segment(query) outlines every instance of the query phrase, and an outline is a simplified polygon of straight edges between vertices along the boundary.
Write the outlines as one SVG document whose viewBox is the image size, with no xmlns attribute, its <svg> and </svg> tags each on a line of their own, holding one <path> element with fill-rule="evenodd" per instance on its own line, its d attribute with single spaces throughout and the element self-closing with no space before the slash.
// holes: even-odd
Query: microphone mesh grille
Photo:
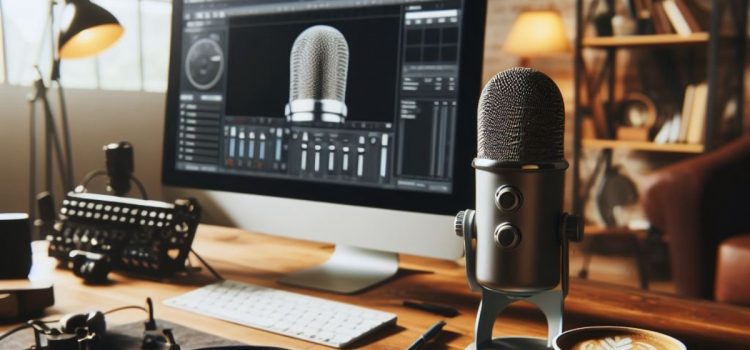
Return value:
<svg viewBox="0 0 750 350">
<path fill-rule="evenodd" d="M 485 86 L 479 101 L 478 114 L 478 158 L 503 161 L 529 162 L 563 161 L 564 106 L 561 94 L 555 83 L 543 73 L 529 68 L 512 68 L 496 75 Z"/>
<path fill-rule="evenodd" d="M 345 97 L 349 56 L 349 50 L 347 42 L 343 34 L 333 27 L 322 25 L 317 25 L 304 30 L 296 39 L 291 50 L 290 65 L 290 100 L 305 99 L 328 99 L 344 101 Z"/>
</svg>

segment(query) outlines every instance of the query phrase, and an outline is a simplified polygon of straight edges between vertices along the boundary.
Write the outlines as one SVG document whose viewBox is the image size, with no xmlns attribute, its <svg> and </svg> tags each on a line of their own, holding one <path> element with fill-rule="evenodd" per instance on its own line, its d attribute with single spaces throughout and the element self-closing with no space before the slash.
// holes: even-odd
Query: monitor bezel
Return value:
<svg viewBox="0 0 750 350">
<path fill-rule="evenodd" d="M 463 27 L 461 32 L 462 48 L 460 52 L 458 114 L 452 193 L 446 194 L 405 190 L 383 189 L 374 187 L 332 184 L 301 180 L 260 177 L 177 170 L 175 161 L 176 149 L 177 121 L 179 113 L 180 63 L 182 52 L 183 0 L 174 0 L 172 9 L 169 78 L 166 99 L 161 182 L 165 185 L 201 189 L 253 194 L 367 207 L 446 215 L 451 215 L 474 204 L 475 180 L 471 162 L 476 153 L 476 116 L 478 99 L 481 91 L 486 1 L 464 0 Z"/>
</svg>

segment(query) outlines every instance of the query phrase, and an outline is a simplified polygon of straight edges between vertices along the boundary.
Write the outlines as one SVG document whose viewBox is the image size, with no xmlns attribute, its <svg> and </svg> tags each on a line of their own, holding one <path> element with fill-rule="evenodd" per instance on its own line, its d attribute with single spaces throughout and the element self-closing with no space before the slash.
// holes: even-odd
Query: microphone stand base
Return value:
<svg viewBox="0 0 750 350">
<path fill-rule="evenodd" d="M 562 286 L 558 285 L 555 289 L 545 291 L 525 296 L 502 293 L 482 287 L 482 299 L 477 316 L 475 326 L 475 341 L 467 349 L 483 350 L 504 349 L 551 349 L 555 338 L 562 332 L 564 292 Z M 492 338 L 492 333 L 496 319 L 509 305 L 518 301 L 525 301 L 535 305 L 540 309 L 546 318 L 548 329 L 548 339 L 521 337 L 499 338 Z"/>
<path fill-rule="evenodd" d="M 547 340 L 542 338 L 518 337 L 505 337 L 501 338 L 496 338 L 484 346 L 477 348 L 475 342 L 466 347 L 465 350 L 550 350 L 547 346 Z"/>
</svg>

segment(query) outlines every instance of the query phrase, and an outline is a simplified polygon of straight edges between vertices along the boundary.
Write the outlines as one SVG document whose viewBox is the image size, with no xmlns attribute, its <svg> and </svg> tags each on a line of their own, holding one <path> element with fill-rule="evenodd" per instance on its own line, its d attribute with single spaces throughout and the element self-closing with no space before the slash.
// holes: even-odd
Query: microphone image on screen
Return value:
<svg viewBox="0 0 750 350">
<path fill-rule="evenodd" d="M 579 216 L 562 212 L 565 172 L 568 166 L 563 154 L 564 121 L 565 117 L 563 100 L 557 85 L 545 74 L 529 68 L 512 68 L 496 75 L 486 85 L 479 99 L 477 126 L 477 155 L 473 162 L 476 180 L 476 210 L 468 209 L 457 214 L 455 224 L 456 233 L 465 240 L 467 278 L 472 289 L 483 293 L 475 327 L 475 341 L 470 349 L 491 349 L 508 339 L 492 340 L 492 328 L 497 316 L 508 305 L 519 300 L 525 300 L 538 306 L 545 315 L 548 323 L 548 340 L 537 339 L 514 348 L 543 349 L 551 347 L 551 341 L 562 332 L 563 301 L 568 287 L 568 241 L 581 241 L 582 236 Z M 514 338 L 521 342 L 527 338 Z"/>
<path fill-rule="evenodd" d="M 349 48 L 346 40 L 342 33 L 333 27 L 324 25 L 316 25 L 305 30 L 297 37 L 292 47 L 290 57 L 290 87 L 289 102 L 286 106 L 285 113 L 287 120 L 293 122 L 309 122 L 318 121 L 334 123 L 343 123 L 347 116 L 347 107 L 345 102 L 349 57 Z"/>
</svg>

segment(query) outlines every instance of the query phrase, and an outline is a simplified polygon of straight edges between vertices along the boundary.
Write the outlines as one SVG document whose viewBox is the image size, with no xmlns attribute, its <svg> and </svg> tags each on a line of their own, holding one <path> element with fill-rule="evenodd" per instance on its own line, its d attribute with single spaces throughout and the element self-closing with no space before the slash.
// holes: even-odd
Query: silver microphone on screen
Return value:
<svg viewBox="0 0 750 350">
<path fill-rule="evenodd" d="M 293 122 L 309 122 L 318 121 L 334 123 L 343 123 L 346 119 L 348 110 L 345 101 L 349 56 L 349 46 L 344 36 L 338 29 L 325 25 L 316 25 L 305 30 L 297 37 L 292 47 L 290 57 L 290 84 L 289 101 L 285 109 L 285 114 L 288 121 Z"/>
</svg>

